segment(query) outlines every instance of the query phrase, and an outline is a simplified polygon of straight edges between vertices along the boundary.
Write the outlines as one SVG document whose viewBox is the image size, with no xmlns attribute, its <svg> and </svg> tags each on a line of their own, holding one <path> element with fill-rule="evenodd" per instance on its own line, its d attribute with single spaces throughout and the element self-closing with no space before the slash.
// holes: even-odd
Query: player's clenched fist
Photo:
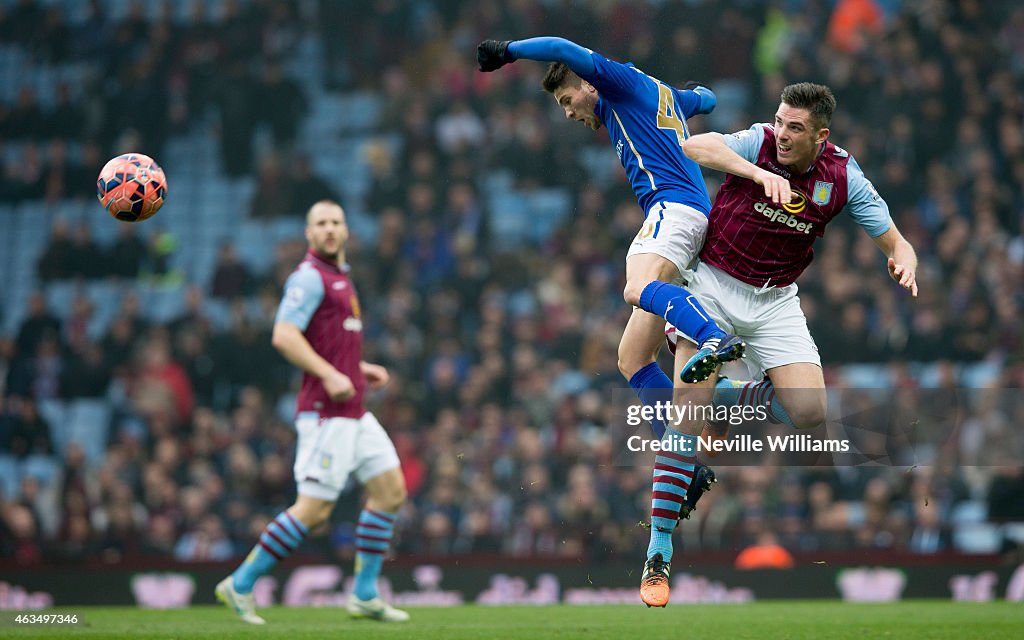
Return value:
<svg viewBox="0 0 1024 640">
<path fill-rule="evenodd" d="M 334 373 L 327 376 L 322 380 L 325 390 L 333 401 L 338 402 L 343 402 L 352 398 L 355 394 L 355 388 L 350 378 L 341 372 L 335 371 Z"/>
<path fill-rule="evenodd" d="M 365 362 L 361 362 L 360 367 L 362 372 L 366 378 L 367 382 L 372 389 L 377 389 L 383 387 L 388 383 L 390 378 L 387 369 L 380 365 Z"/>
<path fill-rule="evenodd" d="M 506 64 L 514 61 L 508 51 L 508 46 L 511 41 L 500 41 L 489 39 L 480 43 L 477 48 L 477 59 L 480 71 L 487 72 L 493 71 L 498 69 Z"/>
</svg>

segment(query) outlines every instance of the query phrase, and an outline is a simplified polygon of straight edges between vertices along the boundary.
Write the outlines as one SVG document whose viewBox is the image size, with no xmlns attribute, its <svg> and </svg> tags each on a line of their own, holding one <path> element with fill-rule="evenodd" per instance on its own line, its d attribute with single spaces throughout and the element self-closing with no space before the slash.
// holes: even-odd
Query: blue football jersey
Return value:
<svg viewBox="0 0 1024 640">
<path fill-rule="evenodd" d="M 595 110 L 605 127 L 645 215 L 659 202 L 675 202 L 690 206 L 708 215 L 711 204 L 699 166 L 683 154 L 681 143 L 690 136 L 686 120 L 701 110 L 701 96 L 693 91 L 676 89 L 644 73 L 631 64 L 618 63 L 592 51 L 595 72 L 581 76 L 598 90 L 599 98 Z"/>
</svg>

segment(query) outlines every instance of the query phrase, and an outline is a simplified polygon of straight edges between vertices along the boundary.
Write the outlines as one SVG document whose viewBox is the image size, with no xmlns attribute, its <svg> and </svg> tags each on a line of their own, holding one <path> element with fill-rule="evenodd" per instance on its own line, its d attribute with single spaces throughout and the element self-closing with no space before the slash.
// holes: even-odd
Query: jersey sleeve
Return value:
<svg viewBox="0 0 1024 640">
<path fill-rule="evenodd" d="M 857 161 L 851 156 L 847 165 L 848 199 L 846 209 L 851 217 L 872 237 L 877 237 L 888 231 L 892 225 L 892 221 L 888 207 L 869 180 L 865 176 Z"/>
<path fill-rule="evenodd" d="M 600 94 L 613 98 L 619 98 L 634 94 L 634 88 L 641 79 L 646 77 L 637 70 L 634 66 L 620 63 L 609 59 L 593 51 L 591 55 L 595 68 L 593 74 L 579 74 L 582 78 L 594 86 Z"/>
<path fill-rule="evenodd" d="M 764 141 L 764 124 L 754 124 L 749 129 L 737 132 L 731 134 L 723 135 L 723 142 L 736 153 L 751 163 L 756 163 L 762 145 Z"/>
<path fill-rule="evenodd" d="M 594 64 L 590 50 L 564 38 L 544 36 L 513 41 L 508 44 L 508 52 L 516 59 L 528 59 L 542 61 L 557 61 L 565 64 L 578 75 L 585 78 L 594 73 Z"/>
<path fill-rule="evenodd" d="M 286 281 L 282 298 L 274 322 L 286 322 L 295 325 L 304 332 L 324 297 L 324 288 L 321 276 L 315 269 L 303 266 L 291 274 Z"/>
<path fill-rule="evenodd" d="M 676 90 L 677 95 L 683 116 L 688 119 L 696 115 L 711 113 L 717 104 L 717 99 L 714 93 L 710 89 L 700 86 L 692 90 Z"/>
</svg>

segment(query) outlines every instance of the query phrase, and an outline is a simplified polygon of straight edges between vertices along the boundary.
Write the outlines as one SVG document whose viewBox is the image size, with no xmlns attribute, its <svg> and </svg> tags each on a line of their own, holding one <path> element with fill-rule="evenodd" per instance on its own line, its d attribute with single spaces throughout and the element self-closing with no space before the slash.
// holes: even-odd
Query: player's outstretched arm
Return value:
<svg viewBox="0 0 1024 640">
<path fill-rule="evenodd" d="M 353 397 L 355 389 L 349 377 L 339 371 L 315 351 L 297 325 L 282 320 L 274 324 L 272 336 L 272 345 L 287 361 L 313 376 L 320 378 L 329 396 L 336 401 L 343 401 Z"/>
<path fill-rule="evenodd" d="M 537 37 L 523 40 L 509 41 L 485 40 L 477 46 L 477 56 L 479 70 L 486 72 L 490 72 L 518 59 L 562 62 L 578 75 L 588 76 L 594 73 L 595 69 L 591 51 L 571 41 L 557 37 Z"/>
<path fill-rule="evenodd" d="M 764 187 L 766 197 L 776 204 L 785 204 L 791 201 L 792 193 L 789 181 L 778 175 L 765 170 L 750 162 L 735 152 L 724 142 L 722 134 L 712 132 L 693 136 L 684 141 L 682 146 L 685 155 L 702 166 L 748 179 Z"/>
<path fill-rule="evenodd" d="M 904 288 L 908 290 L 914 298 L 918 296 L 918 288 L 916 280 L 916 271 L 918 262 L 916 254 L 912 246 L 902 235 L 893 223 L 886 232 L 872 239 L 887 257 L 887 265 L 890 276 Z"/>
</svg>

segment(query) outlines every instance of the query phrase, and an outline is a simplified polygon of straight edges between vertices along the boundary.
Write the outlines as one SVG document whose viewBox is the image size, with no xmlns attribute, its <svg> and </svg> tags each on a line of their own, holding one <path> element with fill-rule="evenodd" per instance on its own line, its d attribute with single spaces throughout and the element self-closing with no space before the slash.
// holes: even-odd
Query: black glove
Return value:
<svg viewBox="0 0 1024 640">
<path fill-rule="evenodd" d="M 508 51 L 509 41 L 485 40 L 478 45 L 477 50 L 477 59 L 480 71 L 489 72 L 499 69 L 506 64 L 515 61 Z"/>
<path fill-rule="evenodd" d="M 710 89 L 710 87 L 707 83 L 694 81 L 687 81 L 682 88 L 685 90 L 694 90 L 699 87 L 704 87 Z"/>
</svg>

